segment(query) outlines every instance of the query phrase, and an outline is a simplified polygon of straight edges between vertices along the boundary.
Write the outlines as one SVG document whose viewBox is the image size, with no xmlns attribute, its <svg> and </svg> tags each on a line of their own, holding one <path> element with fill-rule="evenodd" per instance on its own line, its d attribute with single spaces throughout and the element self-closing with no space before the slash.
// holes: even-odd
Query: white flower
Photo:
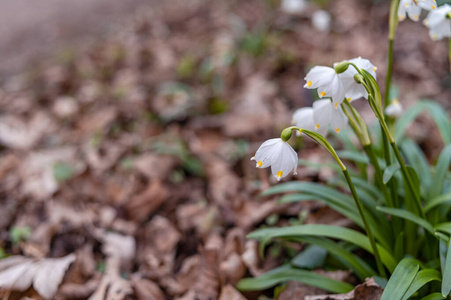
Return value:
<svg viewBox="0 0 451 300">
<path fill-rule="evenodd" d="M 418 21 L 421 13 L 421 9 L 429 10 L 433 10 L 437 8 L 436 0 L 400 0 L 400 2 L 398 8 L 398 20 L 401 21 L 405 20 L 406 16 L 406 12 L 410 19 L 414 21 Z"/>
<path fill-rule="evenodd" d="M 328 67 L 324 66 L 316 66 L 307 73 L 305 78 L 306 82 L 303 88 L 313 89 L 318 88 L 318 94 L 320 98 L 327 97 L 331 98 L 336 106 L 343 102 L 345 94 L 343 84 L 338 75 L 333 68 Z"/>
<path fill-rule="evenodd" d="M 345 92 L 345 96 L 346 100 L 350 101 L 358 99 L 363 97 L 367 99 L 368 98 L 368 94 L 366 90 L 362 84 L 358 84 L 354 79 L 354 75 L 357 74 L 356 69 L 352 66 L 350 64 L 345 72 L 339 74 L 339 78 L 340 78 L 343 84 Z M 376 79 L 376 73 L 377 67 L 374 66 L 369 60 L 358 57 L 347 61 L 353 63 L 360 69 L 366 70 L 368 72 Z"/>
<path fill-rule="evenodd" d="M 305 9 L 307 5 L 306 0 L 283 0 L 281 4 L 281 8 L 283 12 L 290 14 L 294 14 L 294 15 L 302 13 Z"/>
<path fill-rule="evenodd" d="M 341 107 L 341 106 L 336 107 L 328 98 L 323 100 L 318 100 L 313 103 L 315 125 L 316 129 L 320 134 L 324 135 L 327 133 L 328 125 L 330 125 L 335 132 L 339 133 L 341 129 L 346 128 L 347 126 L 348 120 Z"/>
<path fill-rule="evenodd" d="M 432 40 L 439 40 L 445 37 L 451 37 L 451 20 L 446 16 L 451 13 L 451 5 L 445 4 L 436 9 L 430 12 L 427 17 L 423 22 L 429 29 L 429 34 Z"/>
<path fill-rule="evenodd" d="M 326 11 L 322 10 L 319 10 L 314 13 L 312 17 L 312 23 L 315 28 L 319 31 L 322 32 L 327 33 L 330 31 L 331 23 L 331 18 L 330 14 Z"/>
<path fill-rule="evenodd" d="M 316 129 L 313 114 L 314 116 L 314 111 L 312 107 L 302 107 L 304 108 L 300 108 L 295 111 L 292 117 L 292 124 L 299 128 L 308 130 L 313 131 L 317 131 Z M 297 132 L 297 136 L 301 133 Z"/>
<path fill-rule="evenodd" d="M 396 99 L 394 100 L 393 100 L 391 104 L 388 105 L 385 109 L 385 114 L 388 116 L 395 118 L 397 118 L 401 116 L 403 111 L 403 108 L 399 101 Z"/>
<path fill-rule="evenodd" d="M 275 138 L 266 141 L 260 146 L 255 155 L 251 160 L 256 160 L 256 168 L 265 168 L 271 166 L 272 175 L 276 177 L 278 181 L 282 178 L 286 176 L 292 171 L 296 175 L 296 171 L 298 162 L 298 155 L 288 143 L 284 141 L 280 138 Z"/>
</svg>

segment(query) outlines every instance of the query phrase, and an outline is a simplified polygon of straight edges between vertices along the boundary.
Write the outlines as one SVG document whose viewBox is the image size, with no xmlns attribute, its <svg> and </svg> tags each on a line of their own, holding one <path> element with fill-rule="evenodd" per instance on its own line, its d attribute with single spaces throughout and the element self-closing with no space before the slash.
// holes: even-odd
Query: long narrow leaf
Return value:
<svg viewBox="0 0 451 300">
<path fill-rule="evenodd" d="M 413 281 L 404 295 L 402 299 L 402 300 L 406 300 L 426 284 L 432 281 L 441 281 L 441 275 L 439 271 L 432 269 L 426 269 L 418 272 Z"/>
<path fill-rule="evenodd" d="M 434 170 L 435 170 L 432 180 L 432 184 L 428 196 L 432 198 L 437 196 L 442 193 L 444 181 L 446 177 L 446 172 L 447 174 L 451 161 L 451 144 L 443 149 L 438 159 Z"/>
<path fill-rule="evenodd" d="M 383 207 L 377 207 L 378 210 L 388 214 L 396 216 L 410 221 L 420 226 L 421 226 L 428 231 L 434 236 L 435 232 L 434 228 L 430 223 L 414 214 L 406 210 L 402 209 Z"/>
<path fill-rule="evenodd" d="M 257 239 L 261 240 L 271 238 L 295 238 L 305 236 L 320 236 L 333 238 L 349 242 L 360 247 L 368 252 L 372 253 L 372 249 L 368 237 L 361 233 L 351 229 L 328 225 L 310 224 L 308 225 L 300 225 L 278 228 L 268 228 L 256 230 L 248 235 L 249 238 Z M 397 264 L 393 256 L 383 247 L 380 245 L 376 245 L 380 254 L 382 262 L 388 269 L 391 273 Z"/>
<path fill-rule="evenodd" d="M 356 275 L 362 282 L 365 278 L 375 276 L 377 273 L 363 260 L 349 252 L 337 243 L 325 238 L 309 236 L 303 236 L 295 239 L 296 241 L 303 242 L 316 245 L 321 247 L 327 250 L 331 254 L 336 256 L 340 258 L 343 263 L 349 268 L 354 271 Z"/>
<path fill-rule="evenodd" d="M 255 278 L 247 278 L 243 279 L 237 284 L 237 288 L 241 290 L 263 290 L 283 282 L 291 280 L 297 281 L 326 290 L 333 293 L 346 293 L 353 289 L 353 286 L 347 283 L 331 279 L 327 277 L 308 271 L 294 268 L 289 265 L 284 265 Z"/>
<path fill-rule="evenodd" d="M 433 293 L 429 295 L 424 297 L 421 299 L 419 300 L 441 300 L 446 299 L 440 294 L 442 293 Z"/>
<path fill-rule="evenodd" d="M 417 260 L 409 258 L 405 258 L 400 261 L 390 278 L 385 288 L 380 300 L 388 300 L 401 299 L 408 289 L 415 277 L 419 269 L 419 265 Z"/>
<path fill-rule="evenodd" d="M 449 294 L 451 290 L 451 252 L 449 244 L 448 243 L 448 248 L 445 263 L 444 269 L 442 273 L 443 273 L 443 277 L 441 291 L 443 297 L 447 297 Z"/>
<path fill-rule="evenodd" d="M 424 207 L 424 211 L 427 212 L 439 205 L 447 203 L 447 204 L 451 204 L 451 193 L 447 193 L 438 196 L 427 202 Z"/>
</svg>

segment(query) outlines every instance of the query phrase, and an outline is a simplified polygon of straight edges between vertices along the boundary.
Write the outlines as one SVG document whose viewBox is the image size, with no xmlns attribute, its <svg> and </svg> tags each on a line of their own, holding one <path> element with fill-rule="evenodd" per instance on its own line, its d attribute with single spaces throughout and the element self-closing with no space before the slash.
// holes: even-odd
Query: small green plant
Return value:
<svg viewBox="0 0 451 300">
<path fill-rule="evenodd" d="M 431 10 L 425 22 L 433 40 L 451 36 L 451 6 L 445 5 L 438 7 L 434 0 L 413 1 L 409 0 L 393 0 L 390 16 L 389 50 L 386 88 L 384 102 L 376 78 L 377 68 L 368 60 L 360 57 L 334 64 L 333 68 L 325 66 L 316 66 L 309 71 L 305 78 L 305 89 L 317 89 L 320 100 L 315 101 L 313 106 L 297 110 L 293 116 L 294 125 L 283 130 L 280 138 L 270 139 L 262 144 L 253 158 L 258 168 L 271 167 L 273 176 L 280 180 L 292 172 L 296 174 L 298 156 L 289 143 L 293 131 L 312 139 L 329 152 L 337 163 L 334 169 L 343 173 L 328 185 L 314 182 L 290 182 L 277 185 L 264 192 L 263 196 L 284 194 L 279 201 L 285 203 L 313 200 L 320 200 L 355 223 L 360 230 L 321 224 L 294 225 L 280 228 L 270 227 L 262 228 L 250 233 L 248 237 L 260 241 L 260 252 L 264 254 L 266 246 L 275 240 L 311 244 L 305 250 L 285 264 L 259 277 L 243 279 L 238 285 L 241 290 L 262 290 L 293 279 L 335 293 L 346 293 L 353 289 L 352 285 L 325 277 L 310 270 L 319 266 L 351 270 L 360 281 L 374 276 L 385 289 L 381 299 L 389 300 L 404 299 L 448 299 L 451 291 L 451 249 L 449 245 L 451 234 L 451 179 L 449 170 L 451 163 L 451 124 L 443 108 L 433 101 L 423 100 L 402 113 L 402 106 L 390 90 L 393 59 L 393 41 L 397 23 L 408 17 L 414 21 L 418 20 L 422 8 Z M 429 164 L 420 147 L 405 135 L 406 129 L 422 111 L 427 111 L 435 121 L 445 146 L 433 165 Z M 371 131 L 352 103 L 355 99 L 366 98 L 379 124 Z M 335 132 L 335 136 L 343 142 L 345 150 L 337 151 L 325 137 L 330 127 Z M 348 124 L 360 142 L 360 148 L 350 142 Z M 375 136 L 378 143 L 372 144 Z M 319 163 L 318 167 L 327 166 Z"/>
</svg>

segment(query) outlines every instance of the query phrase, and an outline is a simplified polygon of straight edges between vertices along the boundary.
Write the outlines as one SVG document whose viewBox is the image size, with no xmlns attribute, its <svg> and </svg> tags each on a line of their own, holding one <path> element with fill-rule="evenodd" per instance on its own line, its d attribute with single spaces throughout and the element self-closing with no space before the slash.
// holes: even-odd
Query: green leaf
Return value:
<svg viewBox="0 0 451 300">
<path fill-rule="evenodd" d="M 291 264 L 296 267 L 310 270 L 318 267 L 323 265 L 324 262 L 327 255 L 327 251 L 323 248 L 319 246 L 315 245 L 310 245 L 304 250 L 292 259 Z"/>
<path fill-rule="evenodd" d="M 416 259 L 409 258 L 405 258 L 401 260 L 392 274 L 385 288 L 380 300 L 388 300 L 401 299 L 408 289 L 415 277 L 419 269 L 419 265 Z"/>
<path fill-rule="evenodd" d="M 360 280 L 364 281 L 366 277 L 371 277 L 377 274 L 371 266 L 369 266 L 367 262 L 363 260 L 358 256 L 354 255 L 344 248 L 338 243 L 326 238 L 310 236 L 302 236 L 292 240 L 317 245 L 328 251 L 332 255 L 334 255 L 339 258 L 342 263 L 347 267 L 353 271 Z"/>
<path fill-rule="evenodd" d="M 249 234 L 247 238 L 260 239 L 258 240 L 266 239 L 264 240 L 275 238 L 296 238 L 306 236 L 316 236 L 329 237 L 349 242 L 362 248 L 372 254 L 372 249 L 368 237 L 361 233 L 351 229 L 328 225 L 310 224 L 308 225 L 300 225 L 278 228 L 266 228 L 257 230 Z M 380 245 L 376 245 L 380 254 L 382 262 L 388 269 L 391 273 L 397 264 L 394 258 L 385 248 Z"/>
<path fill-rule="evenodd" d="M 53 165 L 53 174 L 55 179 L 59 182 L 63 182 L 68 180 L 71 179 L 74 173 L 74 168 L 70 165 L 60 162 L 58 162 Z"/>
<path fill-rule="evenodd" d="M 451 193 L 445 193 L 447 194 L 440 195 L 427 202 L 424 207 L 424 209 L 425 213 L 429 211 L 439 205 L 447 203 L 451 204 Z"/>
<path fill-rule="evenodd" d="M 308 201 L 315 200 L 315 196 L 314 196 L 307 194 L 295 193 L 297 194 L 290 194 L 282 196 L 278 201 L 279 204 L 288 203 L 299 202 L 304 201 Z"/>
<path fill-rule="evenodd" d="M 393 176 L 400 168 L 399 164 L 396 163 L 389 166 L 384 170 L 383 179 L 383 183 L 386 184 L 390 181 Z"/>
<path fill-rule="evenodd" d="M 435 234 L 435 231 L 433 226 L 426 220 L 416 215 L 411 212 L 404 209 L 391 208 L 387 207 L 377 207 L 377 210 L 381 211 L 385 213 L 399 217 L 410 221 L 422 227 L 428 231 L 433 235 Z"/>
<path fill-rule="evenodd" d="M 404 295 L 402 299 L 402 300 L 406 300 L 416 292 L 422 287 L 429 282 L 434 281 L 441 281 L 441 275 L 439 271 L 432 269 L 424 269 L 426 270 L 419 271 L 416 275 L 413 281 Z"/>
<path fill-rule="evenodd" d="M 451 222 L 443 222 L 445 223 L 441 223 L 435 226 L 435 230 L 444 232 L 450 235 L 451 235 Z"/>
<path fill-rule="evenodd" d="M 416 143 L 409 139 L 407 139 L 401 144 L 402 151 L 404 155 L 409 163 L 415 170 L 417 174 L 421 174 L 421 184 L 424 191 L 428 190 L 432 182 L 432 177 L 427 159 L 422 151 Z"/>
<path fill-rule="evenodd" d="M 341 151 L 337 151 L 338 156 L 342 159 L 345 159 L 359 163 L 369 164 L 369 160 L 367 156 L 364 154 L 358 151 L 342 150 Z"/>
<path fill-rule="evenodd" d="M 284 265 L 255 278 L 244 278 L 237 284 L 237 288 L 240 290 L 252 291 L 250 290 L 263 290 L 286 281 L 293 280 L 301 282 L 308 285 L 314 286 L 333 293 L 346 293 L 352 290 L 353 286 L 347 283 L 338 281 L 309 271 L 294 268 L 289 265 Z"/>
<path fill-rule="evenodd" d="M 443 276 L 441 291 L 443 297 L 447 297 L 449 294 L 451 290 L 451 251 L 448 243 L 448 248 L 446 256 L 445 264 L 444 269 L 442 272 Z"/>
<path fill-rule="evenodd" d="M 395 125 L 395 140 L 399 143 L 405 136 L 405 132 L 408 127 L 417 117 L 421 112 L 426 111 L 430 114 L 432 118 L 435 122 L 438 128 L 443 141 L 445 145 L 451 143 L 451 126 L 445 111 L 440 105 L 433 101 L 422 100 L 411 107 L 405 111 L 403 115 L 398 119 Z"/>
<path fill-rule="evenodd" d="M 354 222 L 362 228 L 364 228 L 363 222 L 357 209 L 354 201 L 352 197 L 329 187 L 317 183 L 305 182 L 288 182 L 274 186 L 262 193 L 261 196 L 267 196 L 287 192 L 292 192 L 294 191 L 315 196 L 317 200 L 323 201 L 333 209 L 342 214 Z M 388 236 L 384 230 L 386 224 L 380 221 L 387 221 L 384 219 L 376 219 L 365 207 L 364 212 L 367 216 L 368 222 L 372 229 L 375 236 L 385 247 L 389 247 L 390 243 Z"/>
<path fill-rule="evenodd" d="M 433 293 L 429 295 L 424 297 L 421 299 L 419 300 L 441 300 L 446 299 L 440 294 L 442 293 Z"/>
<path fill-rule="evenodd" d="M 432 198 L 437 196 L 441 194 L 443 190 L 444 181 L 450 165 L 451 161 L 451 144 L 445 147 L 442 151 L 438 159 L 435 167 L 430 190 L 428 196 Z"/>
</svg>

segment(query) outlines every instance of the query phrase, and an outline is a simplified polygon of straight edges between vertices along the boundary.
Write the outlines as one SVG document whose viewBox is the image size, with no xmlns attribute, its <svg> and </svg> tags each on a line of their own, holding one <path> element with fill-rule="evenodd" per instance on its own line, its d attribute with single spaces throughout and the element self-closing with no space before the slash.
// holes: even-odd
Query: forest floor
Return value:
<svg viewBox="0 0 451 300">
<path fill-rule="evenodd" d="M 331 1 L 321 6 L 312 1 L 301 15 L 293 16 L 282 12 L 275 1 L 197 1 L 166 1 L 157 5 L 141 5 L 134 13 L 111 24 L 115 29 L 93 34 L 94 38 L 62 47 L 29 66 L 3 68 L 0 101 L 0 256 L 21 255 L 15 263 L 29 271 L 0 264 L 0 287 L 12 286 L 21 292 L 4 289 L 0 294 L 7 299 L 40 299 L 45 294 L 54 299 L 254 299 L 272 296 L 272 290 L 242 294 L 234 287 L 241 278 L 258 275 L 281 264 L 288 254 L 282 247 L 271 247 L 264 259 L 259 256 L 256 241 L 246 239 L 246 234 L 258 227 L 299 223 L 347 224 L 343 217 L 317 202 L 278 205 L 278 197 L 259 197 L 260 193 L 276 182 L 267 169 L 258 170 L 250 159 L 264 140 L 279 136 L 280 130 L 290 124 L 291 115 L 296 108 L 311 105 L 315 95 L 302 87 L 305 74 L 313 65 L 330 65 L 334 62 L 359 56 L 370 59 L 377 67 L 378 82 L 383 86 L 386 67 L 388 3 L 354 0 Z M 450 109 L 450 97 L 446 42 L 432 42 L 423 24 L 406 21 L 399 25 L 395 45 L 394 84 L 399 92 L 398 99 L 406 108 L 420 99 L 433 99 Z M 423 148 L 432 162 L 439 149 L 438 133 L 425 115 L 408 132 Z M 331 169 L 317 170 L 299 166 L 298 176 L 290 176 L 283 180 L 325 181 L 335 175 Z M 303 295 L 326 294 L 320 290 L 291 282 L 278 299 L 302 299 Z M 328 154 L 306 140 L 299 154 L 299 158 L 317 162 L 330 160 Z M 332 31 L 320 32 L 312 24 L 310 15 L 320 9 L 328 9 L 332 18 Z M 366 120 L 374 120 L 364 100 L 356 104 Z M 350 274 L 330 272 L 330 276 L 354 282 Z M 38 280 L 40 272 L 46 272 L 46 280 Z M 0 53 L 12 53 L 2 46 Z"/>
</svg>

